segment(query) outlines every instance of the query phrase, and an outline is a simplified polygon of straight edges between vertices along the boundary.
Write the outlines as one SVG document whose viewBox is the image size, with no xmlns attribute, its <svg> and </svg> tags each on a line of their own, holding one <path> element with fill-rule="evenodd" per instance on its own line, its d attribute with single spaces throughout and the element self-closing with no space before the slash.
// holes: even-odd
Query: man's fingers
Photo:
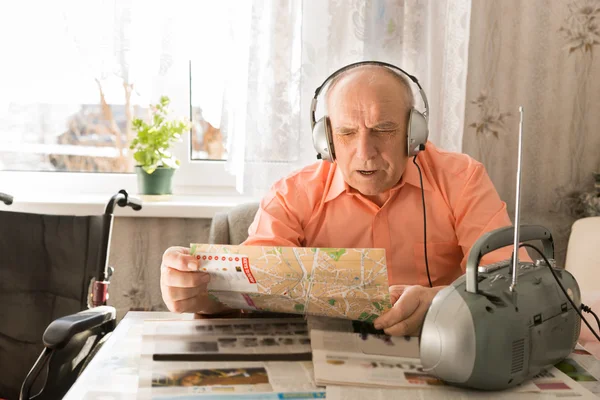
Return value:
<svg viewBox="0 0 600 400">
<path fill-rule="evenodd" d="M 210 276 L 208 273 L 199 271 L 200 272 L 182 271 L 166 266 L 162 266 L 161 281 L 165 286 L 181 288 L 190 288 L 204 286 L 210 281 Z"/>
<path fill-rule="evenodd" d="M 388 328 L 384 329 L 385 333 L 392 336 L 406 336 L 410 335 L 413 336 L 418 335 L 426 312 L 428 307 L 425 304 L 421 304 L 409 317 Z"/>
<path fill-rule="evenodd" d="M 189 312 L 193 313 L 197 312 L 202 309 L 200 300 L 198 296 L 194 296 L 196 297 L 185 299 L 179 300 L 172 303 L 169 307 L 170 311 L 177 313 L 185 313 Z"/>
<path fill-rule="evenodd" d="M 420 304 L 420 295 L 418 290 L 412 290 L 408 289 L 403 294 L 388 312 L 387 312 L 374 321 L 375 329 L 385 329 L 394 325 L 403 320 L 407 319 L 412 314 L 413 314 Z"/>
<path fill-rule="evenodd" d="M 401 296 L 405 289 L 410 286 L 404 285 L 393 285 L 389 287 L 390 299 L 391 304 L 394 305 Z"/>
<path fill-rule="evenodd" d="M 202 291 L 202 288 L 185 288 L 169 287 L 165 287 L 163 293 L 165 302 L 171 303 L 183 300 L 194 298 L 199 296 Z"/>
<path fill-rule="evenodd" d="M 163 255 L 163 265 L 172 268 L 182 271 L 198 271 L 198 263 L 194 256 L 190 254 L 189 249 L 184 247 L 170 247 Z"/>
</svg>

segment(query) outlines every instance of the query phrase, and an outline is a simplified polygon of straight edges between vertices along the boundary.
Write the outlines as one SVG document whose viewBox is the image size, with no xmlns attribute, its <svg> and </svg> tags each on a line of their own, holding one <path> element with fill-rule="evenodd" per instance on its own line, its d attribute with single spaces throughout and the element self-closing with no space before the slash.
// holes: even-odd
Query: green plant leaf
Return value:
<svg viewBox="0 0 600 400">
<path fill-rule="evenodd" d="M 170 99 L 166 96 L 161 96 L 159 103 L 151 106 L 151 118 L 147 121 L 141 118 L 134 118 L 132 122 L 132 128 L 136 132 L 136 136 L 132 141 L 129 148 L 134 151 L 133 156 L 138 165 L 142 166 L 147 173 L 152 173 L 157 167 L 162 166 L 170 168 L 176 168 L 181 164 L 171 152 L 170 149 L 173 144 L 181 140 L 182 134 L 186 132 L 189 128 L 189 122 L 182 120 L 170 119 L 168 107 L 170 103 Z"/>
<path fill-rule="evenodd" d="M 169 168 L 175 169 L 179 167 L 178 166 L 176 162 L 173 158 L 162 158 L 163 165 Z"/>
</svg>

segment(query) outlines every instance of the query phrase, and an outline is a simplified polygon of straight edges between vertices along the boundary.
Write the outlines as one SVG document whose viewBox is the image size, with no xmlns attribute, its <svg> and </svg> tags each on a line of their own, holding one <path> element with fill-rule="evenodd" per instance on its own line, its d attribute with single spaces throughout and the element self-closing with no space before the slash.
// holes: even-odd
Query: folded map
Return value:
<svg viewBox="0 0 600 400">
<path fill-rule="evenodd" d="M 367 321 L 371 322 L 391 307 L 389 293 L 385 249 L 280 247 L 191 244 L 191 252 L 199 262 L 199 269 L 212 275 L 208 287 L 211 297 L 232 308 L 240 309 L 315 315 Z"/>
</svg>

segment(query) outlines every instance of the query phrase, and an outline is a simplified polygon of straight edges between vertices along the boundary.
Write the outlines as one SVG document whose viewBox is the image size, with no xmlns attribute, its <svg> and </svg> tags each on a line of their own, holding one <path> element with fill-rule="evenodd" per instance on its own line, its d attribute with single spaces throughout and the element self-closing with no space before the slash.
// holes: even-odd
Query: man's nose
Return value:
<svg viewBox="0 0 600 400">
<path fill-rule="evenodd" d="M 356 154 L 355 154 L 358 159 L 367 161 L 374 158 L 377 154 L 377 150 L 376 145 L 374 140 L 368 132 L 362 132 L 358 134 L 358 139 L 356 143 Z"/>
</svg>

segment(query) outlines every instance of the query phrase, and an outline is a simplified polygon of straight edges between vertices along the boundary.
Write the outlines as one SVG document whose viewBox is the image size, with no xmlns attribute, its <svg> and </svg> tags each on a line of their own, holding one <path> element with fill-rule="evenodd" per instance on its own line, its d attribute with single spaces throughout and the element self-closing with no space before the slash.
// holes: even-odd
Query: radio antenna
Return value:
<svg viewBox="0 0 600 400">
<path fill-rule="evenodd" d="M 518 142 L 518 157 L 517 162 L 516 185 L 515 206 L 514 229 L 514 248 L 512 272 L 512 282 L 510 287 L 510 291 L 515 291 L 517 283 L 517 268 L 519 264 L 519 259 L 518 255 L 519 247 L 520 203 L 521 194 L 520 190 L 521 186 L 521 175 L 522 153 L 523 118 L 523 107 L 520 105 L 519 110 L 520 116 Z"/>
</svg>

